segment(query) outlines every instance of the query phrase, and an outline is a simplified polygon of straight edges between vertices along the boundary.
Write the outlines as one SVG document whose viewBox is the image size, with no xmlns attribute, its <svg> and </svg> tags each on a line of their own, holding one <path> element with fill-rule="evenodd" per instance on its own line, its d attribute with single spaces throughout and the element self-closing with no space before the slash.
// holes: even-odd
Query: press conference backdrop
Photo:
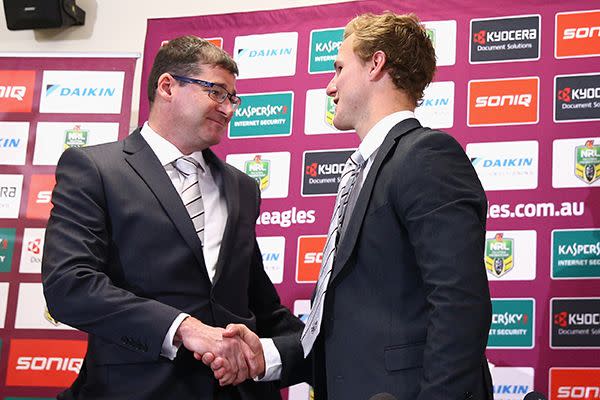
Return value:
<svg viewBox="0 0 600 400">
<path fill-rule="evenodd" d="M 260 182 L 263 200 L 256 228 L 265 266 L 284 302 L 300 315 L 306 314 L 321 262 L 324 241 L 343 163 L 359 142 L 353 132 L 338 132 L 332 125 L 334 107 L 325 94 L 346 22 L 358 13 L 373 11 L 415 12 L 423 20 L 436 49 L 439 70 L 416 113 L 423 125 L 446 130 L 464 146 L 489 196 L 488 229 L 485 256 L 480 267 L 487 269 L 493 300 L 493 321 L 486 355 L 494 365 L 496 399 L 521 399 L 534 388 L 555 398 L 575 398 L 600 386 L 600 364 L 597 350 L 600 346 L 600 207 L 600 8 L 587 1 L 482 2 L 476 1 L 427 2 L 390 0 L 358 2 L 263 12 L 152 20 L 148 21 L 142 81 L 147 81 L 152 59 L 164 40 L 191 33 L 211 40 L 233 55 L 241 71 L 236 85 L 242 99 L 225 138 L 214 150 L 224 159 Z M 291 400 L 309 399 L 309 388 L 304 384 L 290 389 Z M 147 116 L 147 101 L 140 102 L 140 124 Z"/>
<path fill-rule="evenodd" d="M 53 397 L 72 382 L 80 368 L 87 344 L 86 335 L 53 319 L 46 309 L 42 291 L 40 270 L 45 228 L 51 207 L 50 200 L 56 164 L 64 149 L 108 142 L 127 136 L 131 110 L 131 100 L 135 59 L 133 55 L 118 55 L 114 58 L 92 58 L 88 55 L 71 56 L 56 54 L 51 58 L 34 54 L 11 56 L 0 55 L 0 399 Z"/>
</svg>

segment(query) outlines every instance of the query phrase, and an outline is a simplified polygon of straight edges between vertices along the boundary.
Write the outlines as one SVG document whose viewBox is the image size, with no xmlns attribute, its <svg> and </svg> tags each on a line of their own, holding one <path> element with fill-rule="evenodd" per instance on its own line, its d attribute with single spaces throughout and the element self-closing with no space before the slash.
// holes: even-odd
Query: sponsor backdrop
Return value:
<svg viewBox="0 0 600 400">
<path fill-rule="evenodd" d="M 147 80 L 152 60 L 162 41 L 187 33 L 213 40 L 233 55 L 240 69 L 237 87 L 242 102 L 222 143 L 214 149 L 224 159 L 258 181 L 264 198 L 256 226 L 265 265 L 283 300 L 298 315 L 305 315 L 321 264 L 323 245 L 344 160 L 359 145 L 355 132 L 339 132 L 332 124 L 335 107 L 325 93 L 346 22 L 358 13 L 373 11 L 415 12 L 421 18 L 436 49 L 438 69 L 435 81 L 428 88 L 416 114 L 423 125 L 446 130 L 461 142 L 488 194 L 489 204 L 485 256 L 480 266 L 487 270 L 493 301 L 493 319 L 486 353 L 493 367 L 495 400 L 519 400 L 534 388 L 553 399 L 600 398 L 598 349 L 600 345 L 600 208 L 600 122 L 600 9 L 585 0 L 512 2 L 499 6 L 473 0 L 429 3 L 424 8 L 417 0 L 362 1 L 358 2 L 266 12 L 149 20 L 142 81 Z M 306 384 L 289 389 L 290 400 L 309 400 L 310 390 Z M 147 104 L 142 95 L 140 124 L 147 117 Z"/>
<path fill-rule="evenodd" d="M 136 59 L 128 55 L 98 58 L 39 57 L 32 53 L 29 57 L 3 57 L 0 53 L 0 399 L 41 399 L 53 397 L 72 382 L 80 368 L 86 347 L 86 335 L 53 319 L 46 307 L 41 284 L 41 260 L 43 249 L 45 228 L 51 207 L 51 192 L 55 183 L 54 172 L 58 160 L 64 149 L 113 141 L 128 134 L 134 70 Z"/>
</svg>

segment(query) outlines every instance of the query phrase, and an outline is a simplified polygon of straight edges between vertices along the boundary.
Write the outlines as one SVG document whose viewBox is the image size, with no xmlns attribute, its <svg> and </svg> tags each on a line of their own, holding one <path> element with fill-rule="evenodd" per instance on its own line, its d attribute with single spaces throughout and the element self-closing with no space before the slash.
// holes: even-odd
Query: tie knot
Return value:
<svg viewBox="0 0 600 400">
<path fill-rule="evenodd" d="M 351 162 L 356 165 L 357 168 L 360 168 L 364 163 L 366 161 L 361 154 L 359 149 L 357 149 L 350 157 Z"/>
<path fill-rule="evenodd" d="M 185 156 L 179 158 L 173 162 L 173 166 L 185 177 L 187 177 L 190 175 L 198 175 L 198 168 L 201 168 L 198 162 L 193 157 Z"/>
</svg>

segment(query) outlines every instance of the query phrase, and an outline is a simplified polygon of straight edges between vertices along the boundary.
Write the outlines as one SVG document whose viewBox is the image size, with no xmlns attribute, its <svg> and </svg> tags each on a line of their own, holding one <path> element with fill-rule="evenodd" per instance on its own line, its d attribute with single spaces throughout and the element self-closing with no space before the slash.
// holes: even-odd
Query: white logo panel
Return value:
<svg viewBox="0 0 600 400">
<path fill-rule="evenodd" d="M 240 73 L 237 79 L 258 78 L 285 76 L 291 76 L 295 75 L 296 67 L 298 36 L 298 32 L 282 32 L 276 33 L 243 36 L 239 36 L 235 38 L 234 52 L 234 59 L 237 63 Z"/>
<path fill-rule="evenodd" d="M 565 139 L 553 140 L 552 169 L 552 187 L 557 188 L 596 187 L 600 186 L 600 138 Z"/>
<path fill-rule="evenodd" d="M 0 176 L 0 218 L 8 218 L 13 219 L 18 218 L 22 193 L 23 179 L 22 175 L 4 174 Z"/>
<path fill-rule="evenodd" d="M 265 272 L 266 272 L 273 284 L 278 284 L 283 282 L 284 261 L 285 245 L 285 237 L 281 236 L 274 237 L 257 237 L 257 241 L 262 255 L 263 264 Z"/>
<path fill-rule="evenodd" d="M 37 126 L 36 139 L 33 160 L 33 165 L 56 165 L 63 151 L 70 147 L 82 147 L 115 141 L 118 139 L 118 135 L 119 123 L 113 123 L 58 122 L 39 122 Z"/>
<path fill-rule="evenodd" d="M 421 103 L 415 110 L 415 116 L 420 122 L 422 126 L 429 127 L 435 129 L 443 129 L 452 128 L 453 124 L 454 106 L 454 92 L 455 84 L 451 81 L 446 82 L 433 82 L 428 85 L 424 92 L 424 97 Z"/>
<path fill-rule="evenodd" d="M 5 320 L 7 308 L 7 303 L 9 287 L 9 283 L 7 282 L 0 282 L 0 329 L 5 328 Z"/>
<path fill-rule="evenodd" d="M 236 154 L 229 154 L 226 158 L 226 162 L 255 179 L 259 184 L 261 191 L 261 195 L 263 199 L 272 198 L 283 198 L 288 197 L 290 162 L 290 152 L 270 152 L 264 153 L 256 152 L 258 153 Z"/>
<path fill-rule="evenodd" d="M 24 165 L 25 161 L 28 141 L 29 122 L 0 122 L 0 165 Z"/>
<path fill-rule="evenodd" d="M 328 97 L 325 89 L 311 89 L 306 92 L 305 123 L 305 134 L 308 135 L 342 133 L 353 132 L 351 131 L 342 131 L 335 128 L 332 121 L 334 113 L 328 110 L 327 107 Z"/>
<path fill-rule="evenodd" d="M 309 400 L 312 398 L 311 395 L 312 388 L 308 384 L 304 383 L 300 383 L 289 387 L 288 400 Z M 295 300 L 293 308 L 294 315 L 299 316 L 305 323 L 310 311 L 311 305 L 309 300 Z"/>
<path fill-rule="evenodd" d="M 456 36 L 457 26 L 455 20 L 448 20 L 446 21 L 439 21 L 423 22 L 424 25 L 434 45 L 437 60 L 436 65 L 439 66 L 455 65 L 456 55 Z"/>
<path fill-rule="evenodd" d="M 510 142 L 471 143 L 466 145 L 466 152 L 476 171 L 485 191 L 504 190 L 520 190 L 537 188 L 538 182 L 538 141 L 516 141 Z"/>
<path fill-rule="evenodd" d="M 503 243 L 508 242 L 510 243 L 506 252 L 505 269 L 494 271 L 487 267 L 494 267 L 486 262 L 487 277 L 489 281 L 505 281 L 534 280 L 536 277 L 536 255 L 537 233 L 535 230 L 505 230 L 501 231 L 486 231 L 486 252 L 485 257 L 487 261 L 494 259 L 494 255 L 489 253 L 489 244 L 497 240 L 499 235 Z"/>
<path fill-rule="evenodd" d="M 534 390 L 534 369 L 529 367 L 494 367 L 490 369 L 492 377 L 494 392 L 494 400 L 522 400 L 526 394 Z"/>
<path fill-rule="evenodd" d="M 123 93 L 124 71 L 44 71 L 40 104 L 40 113 L 62 113 L 117 114 L 121 112 L 121 108 Z"/>
<path fill-rule="evenodd" d="M 45 228 L 25 228 L 23 234 L 22 247 L 19 271 L 21 273 L 41 273 L 41 262 L 43 253 Z"/>
<path fill-rule="evenodd" d="M 69 326 L 54 320 L 48 312 L 41 283 L 21 283 L 19 287 L 17 309 L 15 323 L 15 329 L 39 329 L 62 330 L 74 330 Z"/>
</svg>

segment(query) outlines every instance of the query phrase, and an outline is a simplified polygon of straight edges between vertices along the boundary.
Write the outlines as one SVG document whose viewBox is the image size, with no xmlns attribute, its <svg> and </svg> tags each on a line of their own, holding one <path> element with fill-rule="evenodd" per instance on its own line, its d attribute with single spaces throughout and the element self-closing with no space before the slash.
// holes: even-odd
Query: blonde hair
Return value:
<svg viewBox="0 0 600 400">
<path fill-rule="evenodd" d="M 436 68 L 435 50 L 432 43 L 417 16 L 413 14 L 400 15 L 387 11 L 380 15 L 368 13 L 357 16 L 346 25 L 344 33 L 344 40 L 354 33 L 353 52 L 364 61 L 369 61 L 375 52 L 381 51 L 386 54 L 386 62 L 385 67 L 397 88 L 401 89 L 414 101 L 415 105 L 423 98 L 423 92 L 425 88 L 433 79 Z"/>
</svg>

